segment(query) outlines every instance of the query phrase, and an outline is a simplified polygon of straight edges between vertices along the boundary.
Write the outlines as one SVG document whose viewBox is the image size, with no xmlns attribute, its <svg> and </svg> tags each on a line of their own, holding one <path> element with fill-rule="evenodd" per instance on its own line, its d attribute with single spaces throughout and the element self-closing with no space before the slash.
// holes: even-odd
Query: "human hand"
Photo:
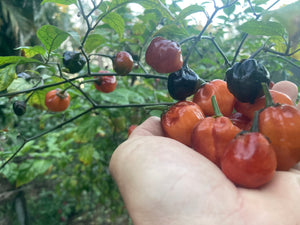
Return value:
<svg viewBox="0 0 300 225">
<path fill-rule="evenodd" d="M 258 189 L 248 189 L 236 187 L 233 183 L 229 181 L 218 167 L 203 156 L 190 148 L 172 139 L 164 137 L 159 118 L 151 117 L 133 131 L 128 140 L 118 147 L 111 158 L 110 171 L 117 184 L 131 218 L 135 225 L 207 225 L 228 224 L 233 225 L 237 224 L 258 225 L 262 224 L 271 225 L 295 225 L 300 224 L 300 172 L 297 168 L 286 172 L 277 172 L 271 182 Z"/>
</svg>

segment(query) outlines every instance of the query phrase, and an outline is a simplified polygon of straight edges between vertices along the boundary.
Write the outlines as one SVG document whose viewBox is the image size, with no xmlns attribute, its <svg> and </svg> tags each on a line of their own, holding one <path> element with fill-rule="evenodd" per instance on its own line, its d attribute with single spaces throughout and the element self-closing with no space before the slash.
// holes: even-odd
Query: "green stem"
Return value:
<svg viewBox="0 0 300 225">
<path fill-rule="evenodd" d="M 263 91 L 265 95 L 265 107 L 275 106 L 274 105 L 274 103 L 268 87 L 266 83 L 262 82 L 264 83 L 261 83 L 263 90 Z"/>
<path fill-rule="evenodd" d="M 250 127 L 250 132 L 259 132 L 259 111 L 255 111 L 254 114 L 254 116 L 251 128 Z"/>
<path fill-rule="evenodd" d="M 222 117 L 223 115 L 220 110 L 218 105 L 217 102 L 215 95 L 214 94 L 211 98 L 211 100 L 215 115 L 213 116 L 216 117 Z"/>
</svg>

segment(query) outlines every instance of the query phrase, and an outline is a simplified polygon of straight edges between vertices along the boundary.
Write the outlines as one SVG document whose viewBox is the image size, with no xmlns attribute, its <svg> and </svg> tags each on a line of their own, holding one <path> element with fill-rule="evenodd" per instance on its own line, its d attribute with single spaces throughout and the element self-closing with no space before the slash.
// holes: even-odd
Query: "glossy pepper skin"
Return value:
<svg viewBox="0 0 300 225">
<path fill-rule="evenodd" d="M 256 111 L 262 109 L 265 107 L 265 100 L 266 102 L 265 96 L 260 96 L 262 97 L 257 98 L 253 104 L 249 103 L 239 102 L 241 101 L 236 101 L 234 107 L 236 111 L 241 113 L 245 116 L 250 119 L 253 119 L 255 110 Z M 284 94 L 284 93 L 273 90 L 270 90 L 270 93 L 272 97 L 274 103 L 286 104 L 290 105 L 294 105 L 293 102 L 288 95 Z"/>
<path fill-rule="evenodd" d="M 180 45 L 176 42 L 169 40 L 166 39 L 162 37 L 158 36 L 153 39 L 147 49 L 145 55 L 145 60 L 147 64 L 153 68 L 156 72 L 161 73 L 172 73 L 178 70 L 182 67 L 183 63 L 183 61 L 181 49 Z"/>
<path fill-rule="evenodd" d="M 295 107 L 290 105 L 286 105 L 277 105 L 268 107 L 263 110 L 259 115 L 259 131 L 263 134 L 268 137 L 276 153 L 277 159 L 277 170 L 281 170 L 285 171 L 288 170 L 300 161 L 300 140 L 299 136 L 300 132 L 300 111 Z"/>
<path fill-rule="evenodd" d="M 63 54 L 63 64 L 69 71 L 69 73 L 76 73 L 80 71 L 84 66 L 86 63 L 86 59 L 79 53 L 81 52 L 71 51 L 65 51 Z"/>
<path fill-rule="evenodd" d="M 239 101 L 243 102 L 247 102 L 254 103 L 255 99 L 263 95 L 263 92 L 261 84 L 263 82 L 269 85 L 270 81 L 270 77 L 269 73 L 265 67 L 254 59 L 247 59 L 240 62 L 235 63 L 233 66 L 226 71 L 226 78 L 228 89 Z"/>
<path fill-rule="evenodd" d="M 180 101 L 170 107 L 166 112 L 161 115 L 161 125 L 164 132 L 166 136 L 176 140 L 188 146 L 191 146 L 191 136 L 193 128 L 197 122 L 204 119 L 204 115 L 201 109 L 197 104 L 190 101 Z"/>
<path fill-rule="evenodd" d="M 224 153 L 224 150 L 230 141 L 242 130 L 233 124 L 229 118 L 222 116 L 220 117 L 207 117 L 201 121 L 194 127 L 191 140 L 192 140 L 192 148 L 203 155 L 207 158 L 213 162 L 218 166 L 221 167 L 220 161 Z"/>
<path fill-rule="evenodd" d="M 186 66 L 187 67 L 183 67 L 179 70 L 173 73 L 169 74 L 168 79 L 168 90 L 171 97 L 176 100 L 184 100 L 188 97 L 192 95 L 198 90 L 202 83 L 199 77 L 193 70 Z"/>
<path fill-rule="evenodd" d="M 214 94 L 221 112 L 224 116 L 228 116 L 232 113 L 235 101 L 235 97 L 231 94 L 227 88 L 227 86 L 226 81 L 221 80 L 219 79 L 215 79 L 202 85 L 194 95 L 193 98 L 193 102 L 197 103 L 200 107 L 206 116 L 213 116 L 214 114 L 214 110 L 212 105 L 211 98 Z"/>
<path fill-rule="evenodd" d="M 221 160 L 221 168 L 223 172 L 227 177 L 230 180 L 237 185 L 242 187 L 249 188 L 257 188 L 269 182 L 274 176 L 276 169 L 276 156 L 273 147 L 265 136 L 258 132 L 246 132 L 240 134 L 234 139 L 226 146 L 224 154 Z"/>
</svg>

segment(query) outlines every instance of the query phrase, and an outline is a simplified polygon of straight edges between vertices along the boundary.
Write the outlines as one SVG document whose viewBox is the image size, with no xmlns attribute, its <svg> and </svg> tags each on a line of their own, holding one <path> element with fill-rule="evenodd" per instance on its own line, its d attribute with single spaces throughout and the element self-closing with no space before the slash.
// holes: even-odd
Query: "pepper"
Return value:
<svg viewBox="0 0 300 225">
<path fill-rule="evenodd" d="M 300 141 L 299 137 L 300 131 L 300 111 L 295 107 L 291 105 L 281 104 L 274 104 L 270 95 L 267 87 L 265 85 L 264 87 L 266 98 L 266 107 L 260 112 L 259 117 L 259 131 L 263 134 L 268 137 L 275 151 L 277 158 L 277 170 L 281 170 L 286 171 L 293 167 L 296 163 L 300 161 Z"/>
<path fill-rule="evenodd" d="M 222 115 L 218 106 L 215 95 L 213 95 L 211 99 L 215 111 L 215 115 L 211 117 L 207 117 L 196 124 L 193 130 L 191 137 L 192 148 L 206 157 L 216 164 L 216 165 L 220 167 L 220 161 L 223 155 L 226 146 L 241 130 L 236 126 L 232 123 L 230 119 Z"/>
<path fill-rule="evenodd" d="M 227 85 L 229 90 L 239 101 L 244 102 L 248 102 L 253 103 L 256 98 L 263 96 L 263 92 L 261 84 L 263 82 L 269 85 L 270 81 L 270 76 L 268 71 L 263 65 L 259 63 L 254 59 L 250 58 L 236 63 L 230 68 L 226 72 L 226 76 L 225 80 L 227 81 Z"/>
<path fill-rule="evenodd" d="M 63 54 L 63 62 L 64 66 L 68 69 L 68 72 L 73 74 L 78 72 L 83 68 L 86 63 L 86 59 L 79 53 L 81 52 L 71 51 L 65 51 Z"/>
<path fill-rule="evenodd" d="M 193 98 L 193 102 L 197 103 L 200 107 L 206 116 L 213 116 L 214 114 L 214 110 L 212 105 L 211 98 L 213 95 L 215 96 L 219 106 L 221 113 L 225 116 L 230 116 L 233 111 L 233 109 L 235 101 L 235 97 L 231 94 L 227 88 L 227 86 L 226 81 L 218 79 L 215 79 L 202 85 L 194 95 Z"/>
<path fill-rule="evenodd" d="M 226 147 L 224 151 L 224 154 L 221 160 L 221 167 L 222 171 L 226 176 L 230 180 L 237 185 L 248 188 L 257 188 L 269 182 L 274 176 L 276 169 L 277 161 L 274 149 L 267 138 L 262 134 L 258 130 L 258 113 L 257 111 L 250 132 L 244 131 L 238 134 Z"/>
<path fill-rule="evenodd" d="M 187 66 L 184 66 L 179 70 L 173 73 L 169 74 L 168 79 L 168 90 L 171 97 L 176 100 L 184 100 L 195 93 L 205 81 L 204 81 L 191 69 Z"/>
<path fill-rule="evenodd" d="M 241 101 L 236 101 L 234 107 L 236 111 L 242 113 L 242 114 L 250 119 L 253 119 L 255 110 L 256 111 L 262 109 L 265 107 L 265 96 L 264 96 L 257 98 L 253 104 L 249 103 L 239 102 Z M 273 90 L 269 90 L 274 103 L 286 104 L 290 105 L 294 105 L 294 104 L 290 97 L 284 93 Z"/>
</svg>

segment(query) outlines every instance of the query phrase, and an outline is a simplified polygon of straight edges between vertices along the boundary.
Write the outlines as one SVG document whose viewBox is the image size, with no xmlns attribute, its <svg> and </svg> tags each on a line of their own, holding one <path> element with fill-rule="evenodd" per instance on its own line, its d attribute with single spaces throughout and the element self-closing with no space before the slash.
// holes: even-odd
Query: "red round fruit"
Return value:
<svg viewBox="0 0 300 225">
<path fill-rule="evenodd" d="M 132 125 L 128 128 L 128 136 L 130 136 L 130 135 L 137 126 L 137 125 L 134 124 Z"/>
<path fill-rule="evenodd" d="M 265 136 L 258 132 L 248 132 L 239 135 L 228 144 L 226 148 L 223 156 L 221 160 L 221 167 L 224 174 L 234 183 L 239 186 L 250 188 L 256 188 L 261 186 L 269 182 L 274 176 L 277 164 L 276 155 L 274 150 L 270 143 Z"/>
<path fill-rule="evenodd" d="M 133 59 L 130 53 L 129 53 L 125 51 L 119 51 L 115 56 L 113 60 L 113 68 L 116 73 L 120 75 L 126 75 L 130 72 L 131 72 L 133 65 Z"/>
<path fill-rule="evenodd" d="M 98 77 L 93 77 L 99 79 L 95 82 L 94 83 L 95 88 L 100 91 L 105 93 L 109 93 L 115 90 L 117 83 L 116 77 L 114 76 L 102 76 Z M 99 71 L 99 73 L 109 73 L 109 71 Z"/>
<path fill-rule="evenodd" d="M 151 42 L 146 51 L 145 56 L 146 63 L 153 68 L 156 72 L 161 73 L 172 73 L 177 71 L 182 68 L 183 62 L 181 50 L 181 49 L 180 45 L 176 42 L 169 40 L 165 39 L 162 37 L 155 37 Z"/>
<path fill-rule="evenodd" d="M 45 104 L 50 111 L 55 112 L 59 112 L 63 111 L 67 109 L 70 103 L 70 96 L 67 92 L 63 92 L 59 89 L 55 89 L 48 92 L 45 97 Z"/>
<path fill-rule="evenodd" d="M 161 122 L 162 128 L 166 136 L 176 140 L 188 146 L 191 146 L 191 136 L 193 128 L 198 122 L 204 119 L 204 115 L 201 109 L 197 104 L 190 101 L 180 101 L 170 107 L 168 111 L 161 115 Z"/>
</svg>

